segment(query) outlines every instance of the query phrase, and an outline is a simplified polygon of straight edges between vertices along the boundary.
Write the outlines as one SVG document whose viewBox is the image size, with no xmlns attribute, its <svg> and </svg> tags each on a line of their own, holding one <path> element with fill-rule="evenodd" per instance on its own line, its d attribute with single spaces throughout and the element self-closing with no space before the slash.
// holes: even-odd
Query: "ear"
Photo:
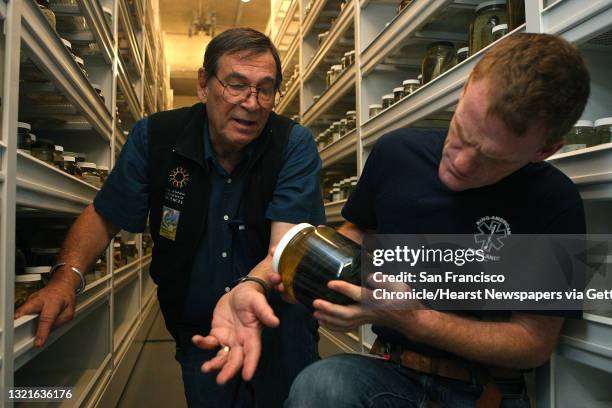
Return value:
<svg viewBox="0 0 612 408">
<path fill-rule="evenodd" d="M 207 99 L 208 89 L 207 90 L 208 79 L 205 72 L 203 68 L 199 68 L 198 72 L 198 76 L 197 87 L 196 89 L 198 98 L 202 103 L 207 103 Z"/>
<path fill-rule="evenodd" d="M 537 152 L 533 162 L 543 161 L 554 154 L 564 145 L 564 141 L 559 141 L 551 144 L 549 143 L 546 144 Z"/>
</svg>

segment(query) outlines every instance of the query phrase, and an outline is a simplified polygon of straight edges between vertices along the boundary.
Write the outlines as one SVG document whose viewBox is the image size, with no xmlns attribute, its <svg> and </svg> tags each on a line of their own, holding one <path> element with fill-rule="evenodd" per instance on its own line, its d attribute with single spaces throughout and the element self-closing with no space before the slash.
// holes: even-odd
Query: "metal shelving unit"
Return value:
<svg viewBox="0 0 612 408">
<path fill-rule="evenodd" d="M 13 320 L 16 224 L 24 217 L 57 216 L 74 217 L 90 204 L 99 189 L 17 149 L 17 121 L 31 121 L 36 132 L 52 138 L 72 150 L 86 152 L 91 161 L 112 166 L 126 139 L 124 132 L 142 117 L 146 98 L 143 85 L 146 69 L 156 75 L 153 79 L 164 95 L 170 95 L 168 72 L 164 62 L 146 55 L 142 38 L 147 17 L 149 32 L 159 32 L 149 1 L 140 0 L 77 0 L 78 6 L 51 5 L 59 16 L 84 16 L 89 31 L 72 36 L 76 45 L 95 43 L 100 51 L 84 58 L 88 75 L 82 72 L 56 32 L 50 26 L 34 0 L 5 2 L 0 0 L 0 19 L 6 30 L 0 34 L 0 79 L 3 105 L 0 140 L 0 390 L 16 386 L 74 386 L 75 399 L 59 406 L 96 406 L 101 401 L 117 401 L 126 379 L 125 373 L 130 371 L 142 346 L 136 339 L 148 331 L 158 310 L 155 298 L 155 287 L 148 273 L 152 256 L 145 254 L 124 268 L 113 268 L 111 251 L 107 250 L 108 272 L 88 282 L 84 291 L 78 295 L 74 319 L 54 330 L 45 346 L 36 349 L 34 342 L 38 316 L 27 316 Z M 158 98 L 155 94 L 148 110 L 168 109 L 171 98 Z M 163 56 L 160 36 L 150 36 L 152 55 Z M 128 42 L 125 64 L 119 49 L 119 25 Z M 102 5 L 113 11 L 112 25 L 108 24 Z M 92 83 L 100 83 L 105 100 L 94 90 Z M 0 407 L 13 407 L 12 403 L 0 398 Z M 141 238 L 137 236 L 138 248 L 141 253 Z"/>
<path fill-rule="evenodd" d="M 368 105 L 380 102 L 381 96 L 408 79 L 417 77 L 427 44 L 441 40 L 453 41 L 457 47 L 467 44 L 467 29 L 479 0 L 417 0 L 398 13 L 398 3 L 381 0 L 349 0 L 343 10 L 331 0 L 299 0 L 291 5 L 300 8 L 301 44 L 291 44 L 288 50 L 299 49 L 301 78 L 299 113 L 305 125 L 311 128 L 315 136 L 331 122 L 345 115 L 346 107 L 341 102 L 355 97 L 358 129 L 320 150 L 324 171 L 341 163 L 356 161 L 359 175 L 371 146 L 384 134 L 400 127 L 447 126 L 462 89 L 471 71 L 487 49 L 480 51 L 374 117 L 368 117 Z M 612 86 L 609 81 L 612 56 L 612 0 L 560 0 L 554 1 L 530 0 L 525 2 L 527 23 L 508 35 L 524 32 L 543 32 L 560 35 L 579 46 L 585 56 L 592 76 L 592 95 L 585 111 L 585 119 L 591 120 L 612 115 Z M 578 364 L 580 373 L 589 376 L 602 372 L 606 381 L 612 381 L 612 343 L 612 316 L 585 314 L 585 321 L 570 321 L 566 326 L 550 365 L 538 377 L 538 406 L 576 406 L 568 370 Z M 599 233 L 610 233 L 612 226 L 609 216 L 612 203 L 612 143 L 553 156 L 548 160 L 559 168 L 577 184 L 587 209 L 587 218 Z M 344 72 L 328 90 L 322 84 L 325 69 L 335 61 L 329 55 L 347 34 L 354 34 L 356 54 L 354 66 Z M 596 388 L 601 381 L 590 381 L 591 385 L 574 393 L 585 398 L 612 400 L 610 388 Z M 347 351 L 351 342 L 341 335 L 322 330 L 322 341 L 340 351 Z M 344 200 L 325 204 L 328 223 L 342 222 L 340 211 Z M 365 326 L 360 332 L 361 343 L 366 346 L 373 338 L 370 329 Z M 320 46 L 316 42 L 317 34 L 327 29 L 331 32 Z M 281 101 L 279 112 L 288 112 L 289 101 Z"/>
</svg>

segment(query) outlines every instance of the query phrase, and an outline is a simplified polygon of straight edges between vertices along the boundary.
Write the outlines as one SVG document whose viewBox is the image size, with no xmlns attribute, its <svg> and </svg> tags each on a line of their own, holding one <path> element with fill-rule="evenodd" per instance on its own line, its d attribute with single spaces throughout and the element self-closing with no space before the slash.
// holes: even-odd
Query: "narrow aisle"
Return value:
<svg viewBox="0 0 612 408">
<path fill-rule="evenodd" d="M 134 368 L 127 383 L 118 405 L 119 408 L 146 407 L 150 408 L 165 407 L 171 407 L 181 408 L 186 407 L 179 364 L 174 360 L 175 344 L 171 336 L 166 330 L 161 312 L 158 312 L 153 325 Z"/>
</svg>

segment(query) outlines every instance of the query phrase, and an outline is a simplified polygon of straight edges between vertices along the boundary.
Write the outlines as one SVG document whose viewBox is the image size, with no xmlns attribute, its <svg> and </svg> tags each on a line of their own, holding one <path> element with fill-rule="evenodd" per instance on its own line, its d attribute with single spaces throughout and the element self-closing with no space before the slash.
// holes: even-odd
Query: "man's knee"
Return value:
<svg viewBox="0 0 612 408">
<path fill-rule="evenodd" d="M 349 356 L 343 355 L 323 359 L 309 366 L 300 373 L 291 387 L 289 397 L 285 403 L 285 408 L 295 408 L 319 406 L 330 406 L 339 407 L 351 405 L 353 399 L 358 398 L 358 393 L 355 388 L 359 388 L 359 371 Z"/>
</svg>

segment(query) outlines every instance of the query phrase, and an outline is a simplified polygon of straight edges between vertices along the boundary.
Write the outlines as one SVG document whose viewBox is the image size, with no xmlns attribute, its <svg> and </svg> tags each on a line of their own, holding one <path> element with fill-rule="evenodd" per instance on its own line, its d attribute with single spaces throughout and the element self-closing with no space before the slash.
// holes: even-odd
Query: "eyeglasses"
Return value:
<svg viewBox="0 0 612 408">
<path fill-rule="evenodd" d="M 269 108 L 275 104 L 276 88 L 272 85 L 257 87 L 239 83 L 225 83 L 219 79 L 215 74 L 214 76 L 224 88 L 223 93 L 223 97 L 226 102 L 233 104 L 239 104 L 247 100 L 253 92 L 255 94 L 259 105 L 264 108 Z M 283 97 L 279 90 L 278 96 Z"/>
</svg>

